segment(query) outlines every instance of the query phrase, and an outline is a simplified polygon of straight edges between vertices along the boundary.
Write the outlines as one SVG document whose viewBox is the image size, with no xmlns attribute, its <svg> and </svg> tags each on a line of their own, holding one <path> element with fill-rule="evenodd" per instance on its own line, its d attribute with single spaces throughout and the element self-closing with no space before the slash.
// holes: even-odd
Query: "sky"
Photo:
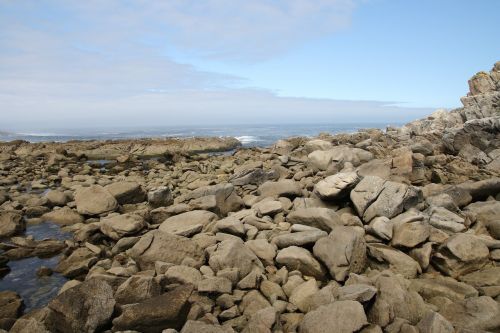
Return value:
<svg viewBox="0 0 500 333">
<path fill-rule="evenodd" d="M 438 108 L 460 107 L 460 98 L 468 92 L 467 80 L 479 70 L 489 70 L 500 57 L 500 45 L 498 41 L 500 0 L 425 0 L 413 1 L 391 0 L 87 0 L 0 0 L 0 130 L 9 131 L 63 128 L 245 124 L 380 122 L 403 122 L 423 117 Z"/>
</svg>

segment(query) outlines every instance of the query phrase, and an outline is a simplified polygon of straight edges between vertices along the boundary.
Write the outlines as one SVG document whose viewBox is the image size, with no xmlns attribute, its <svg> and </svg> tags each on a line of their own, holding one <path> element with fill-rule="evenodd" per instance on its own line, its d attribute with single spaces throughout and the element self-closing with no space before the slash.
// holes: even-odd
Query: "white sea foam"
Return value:
<svg viewBox="0 0 500 333">
<path fill-rule="evenodd" d="M 247 144 L 249 143 L 262 141 L 262 140 L 255 136 L 241 136 L 237 137 L 234 137 L 243 144 Z"/>
</svg>

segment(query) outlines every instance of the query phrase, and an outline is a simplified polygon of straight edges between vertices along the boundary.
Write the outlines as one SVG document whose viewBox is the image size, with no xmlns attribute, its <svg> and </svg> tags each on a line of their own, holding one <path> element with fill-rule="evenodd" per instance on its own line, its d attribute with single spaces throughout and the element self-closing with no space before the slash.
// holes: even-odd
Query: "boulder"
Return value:
<svg viewBox="0 0 500 333">
<path fill-rule="evenodd" d="M 383 216 L 391 218 L 416 205 L 423 200 L 422 192 L 415 187 L 409 186 L 405 184 L 390 181 L 386 181 L 381 178 L 373 176 L 368 176 L 361 180 L 358 184 L 350 193 L 350 197 L 358 214 L 366 223 L 378 216 Z"/>
<path fill-rule="evenodd" d="M 0 237 L 9 237 L 24 231 L 26 227 L 26 224 L 24 220 L 21 215 L 15 212 L 4 211 L 0 213 Z"/>
<path fill-rule="evenodd" d="M 121 215 L 117 215 L 108 217 L 102 219 L 100 223 L 100 229 L 102 233 L 114 240 L 118 240 L 123 237 L 135 234 L 142 230 L 146 225 L 143 217 L 139 215 L 135 214 L 125 214 Z"/>
<path fill-rule="evenodd" d="M 414 278 L 419 273 L 421 273 L 421 269 L 418 263 L 412 258 L 406 254 L 393 248 L 383 244 L 374 244 L 368 244 L 368 254 L 371 260 L 369 262 L 370 267 L 380 270 L 389 269 L 404 276 L 406 278 Z"/>
<path fill-rule="evenodd" d="M 354 301 L 337 301 L 328 305 L 324 305 L 314 310 L 307 313 L 300 324 L 299 333 L 328 333 L 332 332 L 341 333 L 351 333 L 359 331 L 364 326 L 368 324 L 367 318 L 362 305 L 358 302 Z"/>
<path fill-rule="evenodd" d="M 387 240 L 388 241 L 392 239 L 393 235 L 393 224 L 390 219 L 384 216 L 380 216 L 382 217 L 377 217 L 372 220 L 369 225 L 365 227 L 367 232 L 383 240 Z"/>
<path fill-rule="evenodd" d="M 98 261 L 97 255 L 86 247 L 80 247 L 75 250 L 67 257 L 61 260 L 57 266 L 56 271 L 69 278 L 73 278 L 87 273 L 92 266 Z"/>
<path fill-rule="evenodd" d="M 412 279 L 408 290 L 417 292 L 427 301 L 435 297 L 445 297 L 452 301 L 461 300 L 471 297 L 478 297 L 478 291 L 473 287 L 465 283 L 459 282 L 450 277 L 437 276 L 427 277 L 421 277 L 416 279 Z"/>
<path fill-rule="evenodd" d="M 233 329 L 227 326 L 222 326 L 213 324 L 209 324 L 201 321 L 188 320 L 183 327 L 180 333 L 234 333 Z M 164 333 L 174 333 L 174 331 L 171 332 L 165 329 Z"/>
<path fill-rule="evenodd" d="M 162 207 L 170 206 L 174 201 L 172 193 L 169 187 L 163 186 L 162 186 L 150 190 L 147 194 L 147 200 L 150 205 L 155 208 Z"/>
<path fill-rule="evenodd" d="M 469 205 L 465 207 L 464 212 L 469 214 L 473 216 L 475 220 L 485 226 L 490 234 L 492 236 L 496 239 L 500 239 L 500 201 L 487 201 L 485 202 L 476 202 Z"/>
<path fill-rule="evenodd" d="M 491 287 L 500 287 L 500 267 L 486 267 L 479 270 L 465 275 L 460 277 L 460 280 L 476 288 L 485 290 Z"/>
<path fill-rule="evenodd" d="M 489 251 L 486 245 L 480 240 L 474 236 L 469 234 L 455 234 L 446 240 L 440 247 L 432 258 L 432 262 L 435 267 L 443 273 L 454 278 L 477 270 L 484 266 L 487 263 L 489 255 Z"/>
<path fill-rule="evenodd" d="M 490 297 L 484 296 L 479 297 L 472 297 L 459 301 L 451 302 L 441 309 L 439 312 L 443 317 L 453 324 L 454 327 L 466 331 L 467 329 L 477 333 L 478 330 L 491 331 L 499 330 L 500 324 L 500 304 Z"/>
<path fill-rule="evenodd" d="M 394 226 L 394 230 L 391 245 L 395 247 L 413 248 L 420 244 L 424 242 L 429 238 L 430 234 L 430 226 L 427 222 L 423 221 L 415 221 L 417 222 L 404 223 Z"/>
<path fill-rule="evenodd" d="M 196 286 L 202 280 L 202 276 L 199 270 L 192 267 L 181 265 L 177 265 L 175 266 L 169 267 L 165 273 L 165 278 L 168 284 L 191 284 Z"/>
<path fill-rule="evenodd" d="M 113 331 L 119 331 L 130 330 L 139 331 L 145 333 L 159 333 L 166 329 L 170 328 L 180 330 L 184 324 L 190 309 L 189 298 L 193 292 L 193 286 L 189 285 L 183 285 L 162 295 L 151 298 L 139 303 L 131 305 L 123 309 L 122 314 L 113 320 Z"/>
<path fill-rule="evenodd" d="M 417 325 L 417 327 L 420 333 L 455 333 L 455 330 L 452 324 L 441 315 L 437 312 L 431 311 L 426 314 Z"/>
<path fill-rule="evenodd" d="M 336 199 L 341 198 L 349 194 L 352 188 L 354 188 L 361 179 L 356 172 L 342 172 L 328 177 L 321 181 L 316 184 L 314 188 L 314 192 L 321 198 L 325 200 Z"/>
<path fill-rule="evenodd" d="M 262 260 L 265 265 L 271 265 L 274 263 L 274 259 L 276 255 L 277 250 L 275 245 L 270 244 L 266 239 L 257 239 L 253 240 L 248 240 L 245 244 L 258 258 Z"/>
<path fill-rule="evenodd" d="M 142 202 L 146 200 L 146 194 L 141 185 L 135 182 L 127 181 L 119 181 L 106 186 L 105 189 L 109 191 L 115 198 L 120 205 L 129 204 L 133 204 Z"/>
<path fill-rule="evenodd" d="M 311 297 L 313 297 L 319 290 L 317 285 L 317 281 L 314 279 L 310 279 L 294 288 L 290 296 L 289 302 L 295 305 L 302 312 L 309 312 L 310 303 L 309 301 Z"/>
<path fill-rule="evenodd" d="M 274 170 L 268 171 L 262 170 L 262 162 L 251 162 L 243 165 L 234 169 L 234 174 L 230 177 L 229 182 L 236 186 L 255 185 L 260 185 L 269 180 L 274 180 L 279 178 L 279 174 Z"/>
<path fill-rule="evenodd" d="M 176 202 L 188 202 L 195 207 L 210 210 L 221 216 L 225 216 L 230 212 L 237 211 L 243 207 L 243 201 L 240 196 L 236 193 L 234 185 L 227 183 L 223 183 L 211 186 L 203 186 L 191 192 L 176 199 Z"/>
<path fill-rule="evenodd" d="M 159 230 L 163 232 L 170 233 L 182 236 L 188 237 L 192 235 L 201 231 L 205 226 L 214 221 L 218 219 L 217 215 L 211 212 L 202 210 L 195 210 L 193 211 L 187 212 L 177 215 L 171 217 L 167 219 L 160 225 Z"/>
<path fill-rule="evenodd" d="M 258 190 L 259 194 L 263 197 L 275 197 L 273 198 L 282 197 L 288 197 L 290 198 L 302 196 L 302 190 L 299 183 L 293 180 L 287 179 L 283 179 L 285 180 L 281 180 L 274 182 L 268 181 L 259 186 Z"/>
<path fill-rule="evenodd" d="M 23 306 L 23 302 L 20 296 L 16 293 L 12 291 L 0 291 L 0 320 L 7 319 L 17 319 L 21 315 Z"/>
<path fill-rule="evenodd" d="M 286 266 L 289 271 L 293 270 L 297 270 L 301 271 L 303 275 L 315 277 L 320 280 L 324 279 L 326 272 L 322 265 L 318 262 L 308 250 L 301 247 L 294 246 L 290 246 L 279 251 L 275 259 L 278 264 Z"/>
<path fill-rule="evenodd" d="M 276 245 L 279 248 L 283 248 L 291 246 L 303 246 L 309 244 L 315 243 L 319 239 L 327 236 L 328 235 L 325 231 L 319 230 L 308 230 L 304 231 L 281 234 L 273 238 L 272 239 L 272 243 Z"/>
<path fill-rule="evenodd" d="M 68 207 L 62 207 L 62 208 L 51 211 L 42 215 L 41 219 L 45 221 L 49 221 L 61 225 L 71 225 L 84 222 L 84 218 L 74 210 Z"/>
<path fill-rule="evenodd" d="M 314 255 L 327 267 L 332 277 L 339 282 L 344 281 L 350 273 L 360 273 L 364 271 L 366 262 L 366 244 L 364 238 L 364 232 L 354 227 L 349 227 L 339 226 L 334 228 L 328 237 L 320 238 L 315 244 L 313 250 Z"/>
<path fill-rule="evenodd" d="M 101 186 L 97 185 L 92 185 L 89 187 L 83 187 L 78 189 L 75 194 L 75 199 L 78 213 L 84 215 L 98 215 L 116 210 L 118 203 L 114 197 L 111 193 Z"/>
<path fill-rule="evenodd" d="M 155 278 L 151 276 L 141 275 L 134 275 L 129 278 L 117 288 L 115 295 L 115 299 L 117 303 L 123 305 L 127 304 L 138 303 L 150 298 L 154 297 L 159 296 L 161 292 L 161 288 Z"/>
<path fill-rule="evenodd" d="M 300 224 L 313 227 L 319 229 L 329 232 L 336 226 L 344 225 L 339 216 L 333 209 L 325 208 L 318 208 L 302 208 L 292 211 L 288 214 L 286 219 L 288 223 L 295 224 Z"/>
<path fill-rule="evenodd" d="M 69 199 L 67 195 L 63 192 L 58 190 L 50 190 L 45 194 L 45 199 L 46 197 L 47 201 L 50 206 L 64 206 L 68 203 Z"/>
<path fill-rule="evenodd" d="M 445 208 L 441 207 L 432 207 L 428 210 L 429 216 L 430 214 L 429 223 L 434 227 L 440 229 L 444 231 L 456 233 L 464 231 L 466 228 L 464 224 L 465 220 L 457 214 L 451 212 Z"/>
<path fill-rule="evenodd" d="M 155 230 L 143 235 L 139 241 L 128 251 L 130 255 L 140 266 L 144 270 L 149 269 L 153 269 L 155 261 L 161 261 L 180 265 L 185 260 L 192 260 L 195 265 L 200 266 L 204 263 L 204 253 L 202 248 L 194 241 L 188 238 L 163 232 L 159 230 Z"/>
<path fill-rule="evenodd" d="M 48 308 L 51 310 L 50 317 L 50 325 L 58 332 L 80 332 L 84 333 L 100 331 L 108 324 L 114 311 L 115 301 L 113 298 L 113 290 L 110 285 L 101 280 L 95 279 L 89 279 L 59 295 L 48 304 Z"/>
<path fill-rule="evenodd" d="M 210 255 L 209 262 L 210 267 L 217 273 L 218 272 L 225 269 L 234 268 L 238 270 L 240 280 L 245 277 L 254 270 L 263 271 L 263 265 L 256 255 L 245 245 L 241 239 L 237 238 L 231 239 L 225 240 L 217 244 L 214 252 Z"/>
<path fill-rule="evenodd" d="M 347 162 L 351 163 L 355 167 L 367 162 L 373 158 L 373 154 L 365 150 L 358 148 L 353 148 L 345 146 L 337 146 L 331 149 L 323 151 L 321 150 L 314 151 L 308 155 L 308 162 L 309 166 L 315 170 L 323 171 L 328 169 L 331 164 L 338 164 L 342 165 L 343 163 Z"/>
</svg>

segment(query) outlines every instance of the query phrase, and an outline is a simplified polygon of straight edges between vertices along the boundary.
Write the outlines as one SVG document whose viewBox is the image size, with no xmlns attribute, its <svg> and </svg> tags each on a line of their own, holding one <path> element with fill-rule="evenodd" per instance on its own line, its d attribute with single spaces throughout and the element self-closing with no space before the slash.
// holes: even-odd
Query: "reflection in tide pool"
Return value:
<svg viewBox="0 0 500 333">
<path fill-rule="evenodd" d="M 8 264 L 11 270 L 7 275 L 0 279 L 0 291 L 9 290 L 17 292 L 23 299 L 25 306 L 25 312 L 47 305 L 49 301 L 55 297 L 59 289 L 68 280 L 63 276 L 55 272 L 50 276 L 38 277 L 36 273 L 39 268 L 43 266 L 54 269 L 57 265 L 61 256 L 55 256 L 50 258 L 42 258 L 34 257 L 11 261 Z M 27 236 L 32 235 L 36 240 L 49 239 L 54 239 L 63 240 L 71 238 L 71 233 L 62 231 L 58 225 L 50 222 L 46 222 L 37 224 L 28 225 L 25 234 Z"/>
</svg>

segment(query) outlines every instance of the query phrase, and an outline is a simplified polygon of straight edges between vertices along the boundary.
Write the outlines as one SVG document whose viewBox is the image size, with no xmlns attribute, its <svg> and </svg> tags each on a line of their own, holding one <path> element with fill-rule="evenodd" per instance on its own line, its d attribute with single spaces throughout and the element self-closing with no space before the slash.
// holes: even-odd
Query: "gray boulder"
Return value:
<svg viewBox="0 0 500 333">
<path fill-rule="evenodd" d="M 286 219 L 288 223 L 295 224 L 300 224 L 313 227 L 329 232 L 336 226 L 344 225 L 339 216 L 333 209 L 325 208 L 300 208 L 289 213 Z"/>
<path fill-rule="evenodd" d="M 354 188 L 361 179 L 356 172 L 343 172 L 328 177 L 321 181 L 316 184 L 314 188 L 314 192 L 321 198 L 326 200 L 333 199 L 337 199 L 349 194 L 351 189 Z"/>
<path fill-rule="evenodd" d="M 146 200 L 146 192 L 142 189 L 141 185 L 135 182 L 125 181 L 121 181 L 119 182 L 115 182 L 105 187 L 115 198 L 120 205 L 129 204 L 133 204 L 142 202 Z"/>
<path fill-rule="evenodd" d="M 75 194 L 75 199 L 78 213 L 84 215 L 98 215 L 109 212 L 114 211 L 118 207 L 118 203 L 114 197 L 111 193 L 101 186 L 97 185 L 93 185 L 89 187 L 83 187 L 78 189 Z"/>
<path fill-rule="evenodd" d="M 290 246 L 279 251 L 275 259 L 278 264 L 286 266 L 288 270 L 297 270 L 301 271 L 305 275 L 314 277 L 321 280 L 325 278 L 326 272 L 322 265 L 317 261 L 309 251 L 301 247 L 294 246 Z"/>
<path fill-rule="evenodd" d="M 218 219 L 217 215 L 211 212 L 202 210 L 195 210 L 193 211 L 187 212 L 177 215 L 171 217 L 167 219 L 160 225 L 159 230 L 163 232 L 170 233 L 182 236 L 188 237 L 196 233 L 199 233 L 206 226 L 210 223 Z"/>
<path fill-rule="evenodd" d="M 351 333 L 356 332 L 368 323 L 363 307 L 359 302 L 353 301 L 338 301 L 330 304 L 321 306 L 315 310 L 308 312 L 304 317 L 299 328 L 299 333 L 328 333 L 332 332 L 341 333 Z"/>
<path fill-rule="evenodd" d="M 123 237 L 135 234 L 142 230 L 146 225 L 143 217 L 139 215 L 135 214 L 125 214 L 121 215 L 117 215 L 108 217 L 102 219 L 100 223 L 100 229 L 102 233 L 114 240 L 118 240 Z"/>
</svg>

